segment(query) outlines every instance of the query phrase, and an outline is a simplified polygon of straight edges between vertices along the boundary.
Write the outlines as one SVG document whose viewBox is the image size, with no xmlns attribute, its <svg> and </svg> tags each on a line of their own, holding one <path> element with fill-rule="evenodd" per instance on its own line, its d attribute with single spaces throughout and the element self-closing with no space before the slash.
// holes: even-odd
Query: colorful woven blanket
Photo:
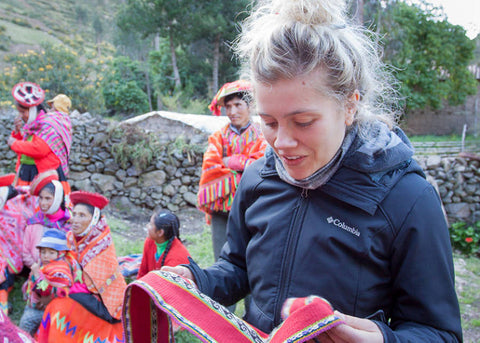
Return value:
<svg viewBox="0 0 480 343">
<path fill-rule="evenodd" d="M 286 301 L 282 309 L 282 317 L 285 321 L 269 335 L 257 329 L 236 316 L 224 307 L 199 291 L 193 282 L 175 274 L 161 271 L 152 271 L 140 279 L 132 283 L 126 288 L 123 312 L 123 319 L 126 342 L 150 342 L 165 343 L 174 342 L 172 322 L 189 331 L 203 342 L 233 342 L 237 343 L 264 342 L 278 343 L 283 342 L 304 342 L 315 337 L 321 333 L 343 323 L 333 312 L 331 305 L 325 299 L 315 296 L 303 298 L 292 298 Z"/>
<path fill-rule="evenodd" d="M 37 336 L 39 342 L 52 343 L 82 343 L 89 342 L 118 343 L 124 343 L 123 328 L 121 323 L 111 324 L 87 311 L 84 307 L 71 298 L 56 298 L 50 302 L 45 310 Z"/>
<path fill-rule="evenodd" d="M 72 133 L 71 122 L 69 116 L 58 111 L 46 113 L 41 111 L 36 120 L 31 123 L 24 126 L 25 137 L 32 135 L 36 135 L 45 141 L 51 149 L 54 154 L 59 158 L 65 176 L 68 176 L 68 162 L 72 140 Z"/>
<path fill-rule="evenodd" d="M 220 130 L 212 134 L 208 140 L 208 146 L 203 158 L 202 171 L 197 198 L 198 208 L 206 213 L 219 212 L 226 212 L 230 211 L 231 206 L 236 189 L 241 177 L 242 173 L 245 168 L 263 155 L 266 148 L 266 144 L 260 130 L 252 123 L 240 136 L 230 129 L 230 125 L 227 125 Z M 236 165 L 241 166 L 240 170 L 233 170 L 224 164 L 223 157 L 229 157 Z"/>
<path fill-rule="evenodd" d="M 21 194 L 9 200 L 0 212 L 0 283 L 5 282 L 5 269 L 8 268 L 11 274 L 18 274 L 23 268 L 22 254 L 23 235 L 27 220 L 34 212 L 37 205 L 36 197 L 25 194 Z"/>
</svg>

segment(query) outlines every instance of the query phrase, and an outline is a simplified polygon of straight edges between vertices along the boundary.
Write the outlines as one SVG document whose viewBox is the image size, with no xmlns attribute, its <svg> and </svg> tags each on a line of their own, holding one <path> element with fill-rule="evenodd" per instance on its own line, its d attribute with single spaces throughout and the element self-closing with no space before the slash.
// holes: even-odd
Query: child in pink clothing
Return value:
<svg viewBox="0 0 480 343">
<path fill-rule="evenodd" d="M 27 225 L 25 229 L 22 251 L 23 264 L 30 269 L 34 264 L 39 262 L 39 252 L 36 247 L 44 232 L 44 228 L 52 228 L 64 231 L 69 231 L 70 225 L 68 222 L 70 215 L 68 211 L 65 207 L 64 194 L 62 185 L 58 180 L 58 176 L 56 170 L 51 170 L 38 174 L 31 184 L 30 189 L 31 194 L 38 197 L 39 209 L 34 215 L 27 220 Z"/>
</svg>

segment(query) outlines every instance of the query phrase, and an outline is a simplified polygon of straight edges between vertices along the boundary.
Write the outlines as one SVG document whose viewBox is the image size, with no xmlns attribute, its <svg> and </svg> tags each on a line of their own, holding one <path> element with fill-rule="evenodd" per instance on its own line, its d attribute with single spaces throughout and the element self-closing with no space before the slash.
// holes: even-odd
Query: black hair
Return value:
<svg viewBox="0 0 480 343">
<path fill-rule="evenodd" d="M 154 224 L 156 230 L 164 230 L 164 238 L 168 241 L 167 245 L 163 254 L 163 258 L 161 264 L 163 266 L 167 255 L 171 247 L 173 240 L 176 238 L 180 239 L 179 227 L 180 225 L 178 217 L 170 211 L 165 209 L 166 210 L 161 210 L 154 215 Z"/>
<path fill-rule="evenodd" d="M 39 193 L 44 190 L 48 191 L 51 195 L 55 196 L 55 187 L 53 183 L 51 182 L 49 182 L 41 189 Z M 63 188 L 62 186 L 62 201 L 60 207 L 64 212 L 66 208 L 65 205 L 65 200 Z M 93 215 L 93 212 L 92 213 Z"/>
<path fill-rule="evenodd" d="M 9 200 L 9 199 L 13 198 L 19 194 L 19 193 L 13 186 L 9 185 L 8 187 L 8 191 L 7 200 Z"/>
<path fill-rule="evenodd" d="M 224 99 L 224 104 L 225 104 L 229 101 L 235 98 L 239 98 L 247 103 L 248 107 L 249 106 L 251 101 L 251 97 L 249 93 L 245 92 L 238 92 L 231 94 L 227 95 Z"/>
</svg>

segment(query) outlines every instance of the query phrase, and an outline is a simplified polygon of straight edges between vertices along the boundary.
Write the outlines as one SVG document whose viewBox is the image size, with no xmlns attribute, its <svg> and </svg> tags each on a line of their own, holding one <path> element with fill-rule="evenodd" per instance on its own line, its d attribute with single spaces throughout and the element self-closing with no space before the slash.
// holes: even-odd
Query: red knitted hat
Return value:
<svg viewBox="0 0 480 343">
<path fill-rule="evenodd" d="M 58 174 L 56 170 L 48 170 L 46 171 L 36 175 L 32 182 L 30 186 L 30 193 L 33 195 L 38 196 L 41 190 L 49 183 L 54 180 L 59 180 Z"/>
<path fill-rule="evenodd" d="M 8 186 L 13 184 L 15 178 L 15 174 L 11 173 L 9 174 L 8 174 L 0 176 L 0 187 Z"/>
<path fill-rule="evenodd" d="M 70 194 L 70 199 L 72 203 L 74 206 L 78 204 L 87 204 L 97 208 L 102 209 L 109 203 L 109 200 L 101 194 L 88 192 L 86 191 L 75 191 Z"/>
<path fill-rule="evenodd" d="M 27 108 L 39 105 L 44 101 L 45 95 L 45 91 L 38 85 L 32 82 L 22 82 L 15 85 L 12 89 L 12 95 L 17 102 L 22 106 Z"/>
</svg>

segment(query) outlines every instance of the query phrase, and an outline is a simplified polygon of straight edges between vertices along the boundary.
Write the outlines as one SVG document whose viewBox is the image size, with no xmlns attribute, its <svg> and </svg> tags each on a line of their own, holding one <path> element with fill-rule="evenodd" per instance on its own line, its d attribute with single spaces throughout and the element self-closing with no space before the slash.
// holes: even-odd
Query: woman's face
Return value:
<svg viewBox="0 0 480 343">
<path fill-rule="evenodd" d="M 54 201 L 54 196 L 48 190 L 42 189 L 39 194 L 39 205 L 42 212 L 47 212 L 50 208 L 52 205 Z"/>
<path fill-rule="evenodd" d="M 154 221 L 155 215 L 152 215 L 150 221 L 147 225 L 147 233 L 148 237 L 158 243 L 161 243 L 165 241 L 164 236 L 164 230 L 157 230 Z"/>
<path fill-rule="evenodd" d="M 18 104 L 16 104 L 17 112 L 18 110 L 19 115 L 23 121 L 24 122 L 26 123 L 28 121 L 29 115 L 29 109 L 27 108 L 22 107 Z"/>
<path fill-rule="evenodd" d="M 273 148 L 282 161 L 284 167 L 291 177 L 298 180 L 306 178 L 327 164 L 337 152 L 343 141 L 347 125 L 351 125 L 356 109 L 355 105 L 347 110 L 334 99 L 321 94 L 318 88 L 322 86 L 322 71 L 317 71 L 306 76 L 296 78 L 292 80 L 280 80 L 272 84 L 256 84 L 255 93 L 257 104 L 257 112 L 262 120 L 262 130 L 267 141 Z"/>
<path fill-rule="evenodd" d="M 77 236 L 84 232 L 90 223 L 92 219 L 93 215 L 91 214 L 86 206 L 82 204 L 78 204 L 73 208 L 71 220 L 72 225 L 71 230 Z"/>
</svg>

